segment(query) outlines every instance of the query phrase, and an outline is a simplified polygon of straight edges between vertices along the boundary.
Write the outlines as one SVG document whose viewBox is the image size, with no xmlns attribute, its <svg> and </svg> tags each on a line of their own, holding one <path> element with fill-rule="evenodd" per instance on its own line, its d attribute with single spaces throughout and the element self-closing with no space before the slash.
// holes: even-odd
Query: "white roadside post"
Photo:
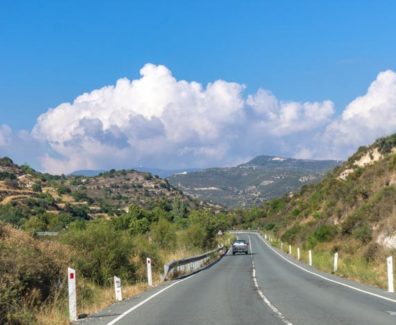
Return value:
<svg viewBox="0 0 396 325">
<path fill-rule="evenodd" d="M 388 292 L 394 293 L 394 284 L 393 267 L 393 260 L 392 256 L 388 256 L 390 257 L 387 257 L 387 266 L 388 284 Z"/>
<path fill-rule="evenodd" d="M 300 258 L 300 248 L 297 248 L 297 259 L 299 262 Z"/>
<path fill-rule="evenodd" d="M 152 272 L 151 259 L 149 258 L 146 259 L 147 271 L 147 275 L 148 285 L 152 287 L 153 286 L 152 279 Z"/>
<path fill-rule="evenodd" d="M 288 252 L 289 250 L 289 255 L 292 255 L 292 249 L 291 245 L 289 245 L 289 249 Z"/>
<path fill-rule="evenodd" d="M 283 242 L 281 242 L 281 249 L 283 252 Z"/>
<path fill-rule="evenodd" d="M 265 240 L 267 240 L 267 234 L 265 234 Z"/>
<path fill-rule="evenodd" d="M 309 266 L 312 266 L 312 250 L 309 250 L 308 254 L 309 252 Z"/>
<path fill-rule="evenodd" d="M 68 268 L 68 285 L 69 305 L 69 317 L 70 321 L 75 321 L 78 319 L 77 314 L 77 309 L 76 288 L 76 273 L 74 269 L 70 268 Z"/>
<path fill-rule="evenodd" d="M 115 297 L 117 301 L 122 301 L 122 294 L 121 279 L 119 277 L 115 276 L 114 277 L 114 283 L 115 293 Z"/>
<path fill-rule="evenodd" d="M 334 260 L 333 271 L 334 273 L 337 272 L 338 266 L 338 252 L 335 252 L 334 255 Z"/>
</svg>

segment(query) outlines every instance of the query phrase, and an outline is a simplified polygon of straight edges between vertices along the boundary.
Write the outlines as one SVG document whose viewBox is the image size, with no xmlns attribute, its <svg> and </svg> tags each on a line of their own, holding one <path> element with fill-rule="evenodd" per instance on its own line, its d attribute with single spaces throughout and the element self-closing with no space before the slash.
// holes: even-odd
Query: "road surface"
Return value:
<svg viewBox="0 0 396 325">
<path fill-rule="evenodd" d="M 158 325 L 163 324 L 175 325 L 182 324 L 225 324 L 282 324 L 296 325 L 341 324 L 396 324 L 396 295 L 317 271 L 272 248 L 260 237 L 253 233 L 238 233 L 238 237 L 250 241 L 252 255 L 233 255 L 229 253 L 213 266 L 190 277 L 162 285 L 139 296 L 111 306 L 100 313 L 77 323 L 91 325 L 107 324 L 111 325 L 142 324 Z"/>
</svg>

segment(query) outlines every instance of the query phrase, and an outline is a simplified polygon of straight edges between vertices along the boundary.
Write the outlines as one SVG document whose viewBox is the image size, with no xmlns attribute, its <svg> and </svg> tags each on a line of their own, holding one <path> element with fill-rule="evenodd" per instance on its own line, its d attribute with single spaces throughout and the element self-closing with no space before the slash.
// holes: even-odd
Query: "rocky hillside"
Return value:
<svg viewBox="0 0 396 325">
<path fill-rule="evenodd" d="M 385 138 L 381 138 L 369 147 L 362 147 L 343 164 L 330 173 L 318 184 L 303 187 L 300 193 L 273 200 L 263 205 L 259 214 L 261 218 L 255 219 L 269 230 L 273 230 L 283 241 L 305 247 L 314 247 L 318 250 L 322 247 L 340 252 L 344 255 L 365 257 L 366 261 L 372 261 L 379 259 L 382 266 L 385 253 L 389 254 L 392 250 L 396 250 L 396 134 Z"/>
<path fill-rule="evenodd" d="M 317 182 L 323 177 L 326 172 L 332 169 L 340 163 L 336 161 L 326 161 L 304 160 L 267 156 L 259 156 L 245 164 L 234 167 L 226 168 L 212 168 L 194 172 L 185 172 L 174 175 L 169 178 L 169 182 L 176 187 L 195 198 L 212 202 L 230 207 L 243 207 L 257 205 L 269 199 L 289 193 L 298 190 L 302 185 Z"/>
<path fill-rule="evenodd" d="M 35 223 L 40 222 L 44 219 L 50 223 L 54 223 L 49 230 L 59 230 L 73 218 L 88 219 L 99 218 L 106 218 L 123 213 L 129 206 L 133 205 L 144 208 L 152 208 L 158 206 L 165 210 L 170 209 L 176 204 L 189 209 L 204 208 L 217 209 L 217 207 L 190 198 L 172 186 L 165 180 L 147 173 L 138 172 L 134 170 L 111 171 L 102 173 L 96 177 L 73 176 L 55 176 L 37 172 L 27 166 L 18 166 L 10 159 L 6 157 L 0 159 L 0 219 L 20 226 L 24 225 L 29 228 L 29 223 L 33 223 L 32 228 L 40 228 Z M 40 220 L 31 217 L 40 216 Z"/>
</svg>

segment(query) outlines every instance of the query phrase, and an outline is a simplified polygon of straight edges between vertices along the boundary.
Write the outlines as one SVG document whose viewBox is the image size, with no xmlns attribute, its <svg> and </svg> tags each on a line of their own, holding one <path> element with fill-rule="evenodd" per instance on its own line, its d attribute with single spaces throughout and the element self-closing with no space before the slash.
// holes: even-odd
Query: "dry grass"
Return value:
<svg viewBox="0 0 396 325">
<path fill-rule="evenodd" d="M 314 267 L 324 272 L 333 273 L 334 259 L 333 261 L 334 256 L 332 252 L 336 246 L 341 248 L 341 251 L 339 252 L 338 267 L 336 275 L 361 283 L 385 289 L 387 289 L 387 279 L 386 256 L 388 255 L 383 253 L 376 256 L 375 260 L 371 262 L 367 262 L 363 256 L 363 248 L 358 249 L 357 243 L 352 242 L 347 245 L 341 242 L 333 242 L 331 243 L 324 243 L 317 246 L 312 251 L 313 268 Z M 308 264 L 308 250 L 300 249 L 300 261 Z M 272 241 L 272 246 L 276 247 L 280 249 L 282 243 L 278 240 Z M 288 253 L 288 243 L 283 243 L 283 252 Z M 293 247 L 292 252 L 292 256 L 297 258 L 297 247 Z M 267 235 L 269 235 L 273 237 L 272 233 Z"/>
<path fill-rule="evenodd" d="M 114 289 L 112 286 L 103 288 L 90 283 L 83 282 L 82 286 L 88 287 L 92 292 L 92 299 L 79 299 L 78 314 L 93 314 L 116 302 L 115 297 Z M 52 304 L 46 305 L 40 310 L 36 316 L 39 324 L 46 325 L 65 325 L 69 324 L 68 317 L 67 302 L 64 297 L 63 300 L 55 300 Z M 198 250 L 179 249 L 172 252 L 162 251 L 160 253 L 161 259 L 168 262 L 174 260 L 188 257 L 202 253 L 202 252 Z M 122 288 L 123 300 L 140 294 L 149 289 L 149 288 L 146 282 L 139 282 L 135 284 L 123 284 Z M 154 286 L 160 285 L 160 272 L 153 272 L 153 278 Z"/>
<path fill-rule="evenodd" d="M 93 300 L 88 302 L 80 299 L 78 309 L 78 314 L 93 314 L 116 302 L 115 297 L 114 288 L 112 287 L 103 288 L 90 284 L 88 284 L 93 291 Z M 36 315 L 38 324 L 47 325 L 65 325 L 69 324 L 68 316 L 67 301 L 65 298 L 60 300 L 55 300 L 52 304 L 43 306 L 43 307 Z M 122 288 L 123 300 L 140 294 L 148 289 L 148 285 L 145 283 L 138 283 L 133 285 L 124 285 Z M 159 283 L 155 283 L 156 286 Z"/>
</svg>

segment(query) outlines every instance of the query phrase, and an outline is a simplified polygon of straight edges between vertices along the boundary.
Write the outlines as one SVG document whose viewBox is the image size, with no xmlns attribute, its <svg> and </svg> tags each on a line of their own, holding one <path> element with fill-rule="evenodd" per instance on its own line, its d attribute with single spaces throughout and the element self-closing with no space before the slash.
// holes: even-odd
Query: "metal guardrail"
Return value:
<svg viewBox="0 0 396 325">
<path fill-rule="evenodd" d="M 57 236 L 58 234 L 58 232 L 40 231 L 42 232 L 36 232 L 37 236 Z"/>
<path fill-rule="evenodd" d="M 162 277 L 164 281 L 169 279 L 176 275 L 187 275 L 195 272 L 207 266 L 207 264 L 214 255 L 220 253 L 226 253 L 227 248 L 223 246 L 200 255 L 182 259 L 173 261 L 169 263 L 164 265 L 164 273 Z"/>
</svg>

